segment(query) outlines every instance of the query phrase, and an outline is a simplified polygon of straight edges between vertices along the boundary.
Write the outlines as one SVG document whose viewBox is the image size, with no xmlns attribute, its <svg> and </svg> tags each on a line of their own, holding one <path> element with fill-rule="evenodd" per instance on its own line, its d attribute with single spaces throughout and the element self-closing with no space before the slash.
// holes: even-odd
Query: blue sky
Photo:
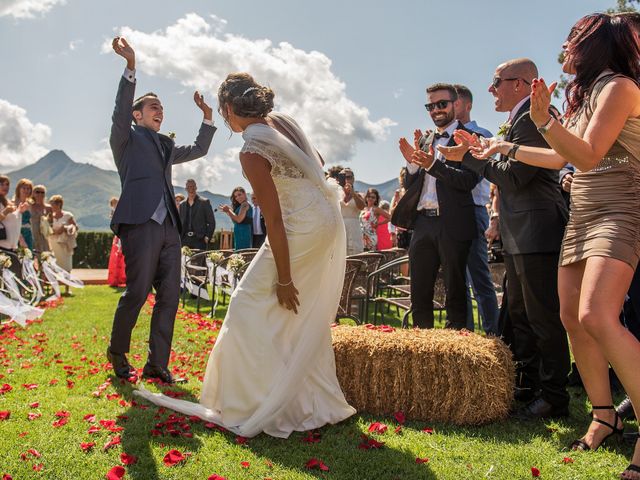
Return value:
<svg viewBox="0 0 640 480">
<path fill-rule="evenodd" d="M 215 91 L 221 79 L 230 71 L 247 70 L 276 91 L 276 107 L 297 117 L 329 162 L 351 165 L 360 180 L 377 184 L 394 177 L 403 163 L 396 146 L 399 137 L 432 125 L 424 108 L 425 86 L 440 81 L 468 84 L 475 96 L 473 118 L 494 132 L 505 116 L 493 111 L 493 100 L 486 90 L 496 66 L 507 59 L 524 56 L 534 59 L 545 79 L 556 79 L 560 72 L 556 57 L 570 27 L 580 16 L 614 6 L 614 0 L 540 0 L 533 2 L 499 0 L 446 2 L 398 0 L 394 2 L 336 1 L 304 2 L 288 0 L 231 2 L 207 1 L 0 0 L 0 61 L 4 68 L 0 81 L 0 167 L 7 172 L 34 161 L 53 147 L 63 149 L 75 160 L 114 169 L 105 141 L 109 130 L 112 105 L 123 62 L 104 46 L 117 33 L 124 32 L 138 52 L 138 90 L 158 92 L 165 106 L 164 131 L 176 131 L 178 142 L 190 142 L 195 136 L 201 117 L 190 96 L 197 86 L 215 108 Z M 178 184 L 193 175 L 201 187 L 226 195 L 236 184 L 246 185 L 236 160 L 241 137 L 230 133 L 216 116 L 218 130 L 208 157 L 175 169 L 174 178 Z"/>
</svg>

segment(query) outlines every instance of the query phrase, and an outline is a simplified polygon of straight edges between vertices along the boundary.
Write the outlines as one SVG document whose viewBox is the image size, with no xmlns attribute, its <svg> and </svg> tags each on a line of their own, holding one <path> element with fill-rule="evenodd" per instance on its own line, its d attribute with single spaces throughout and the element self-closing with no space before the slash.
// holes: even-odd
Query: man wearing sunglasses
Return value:
<svg viewBox="0 0 640 480">
<path fill-rule="evenodd" d="M 408 164 L 404 183 L 407 191 L 396 207 L 391 221 L 394 225 L 413 230 L 409 252 L 411 275 L 411 297 L 413 326 L 421 328 L 434 328 L 433 301 L 435 283 L 439 270 L 442 265 L 446 294 L 447 328 L 463 329 L 466 325 L 467 305 L 465 276 L 467 259 L 472 240 L 477 236 L 473 198 L 471 192 L 479 180 L 479 176 L 459 163 L 445 161 L 444 157 L 436 150 L 438 146 L 455 145 L 452 136 L 454 131 L 465 127 L 455 119 L 455 105 L 459 98 L 454 87 L 448 84 L 436 84 L 427 88 L 427 102 L 425 106 L 436 127 L 435 131 L 424 136 L 418 129 L 414 134 L 414 146 L 404 138 L 400 139 L 400 150 Z"/>
<path fill-rule="evenodd" d="M 518 366 L 516 399 L 530 402 L 516 412 L 517 417 L 525 419 L 568 416 L 569 396 L 566 389 L 570 365 L 567 335 L 560 321 L 557 288 L 557 269 L 559 252 L 568 214 L 558 181 L 558 171 L 529 166 L 512 160 L 514 150 L 510 155 L 487 161 L 466 157 L 462 163 L 497 185 L 500 192 L 500 209 L 499 226 L 503 243 L 508 293 L 507 310 L 513 335 L 512 350 Z M 530 59 L 515 59 L 498 66 L 489 89 L 495 100 L 495 111 L 510 113 L 504 139 L 515 144 L 549 148 L 529 116 L 531 83 L 538 75 L 537 67 Z"/>
</svg>

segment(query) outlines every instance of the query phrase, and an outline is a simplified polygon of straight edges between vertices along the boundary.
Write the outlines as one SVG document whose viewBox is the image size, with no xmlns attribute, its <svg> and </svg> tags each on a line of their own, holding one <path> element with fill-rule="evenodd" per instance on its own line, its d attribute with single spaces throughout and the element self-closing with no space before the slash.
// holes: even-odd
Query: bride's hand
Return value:
<svg viewBox="0 0 640 480">
<path fill-rule="evenodd" d="M 293 310 L 297 315 L 297 308 L 300 304 L 298 297 L 298 291 L 292 281 L 288 284 L 283 286 L 276 283 L 276 292 L 278 299 L 279 304 L 288 310 Z"/>
</svg>

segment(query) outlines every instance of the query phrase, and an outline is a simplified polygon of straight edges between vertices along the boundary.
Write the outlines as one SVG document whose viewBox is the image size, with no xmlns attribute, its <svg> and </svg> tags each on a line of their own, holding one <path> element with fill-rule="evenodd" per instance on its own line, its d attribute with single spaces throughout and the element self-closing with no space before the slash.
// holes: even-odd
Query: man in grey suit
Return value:
<svg viewBox="0 0 640 480">
<path fill-rule="evenodd" d="M 130 347 L 131 333 L 152 286 L 156 289 L 156 300 L 151 319 L 148 360 L 143 370 L 143 378 L 154 378 L 166 383 L 175 382 L 167 367 L 170 354 L 174 323 L 179 301 L 180 279 L 180 218 L 175 204 L 171 176 L 171 168 L 173 164 L 194 160 L 207 154 L 215 129 L 212 120 L 212 110 L 197 91 L 194 95 L 194 101 L 204 114 L 204 119 L 194 145 L 177 147 L 169 137 L 158 133 L 163 119 L 163 107 L 156 94 L 148 93 L 134 101 L 135 85 L 135 53 L 124 38 L 116 37 L 111 44 L 115 52 L 127 60 L 127 66 L 119 85 L 112 121 L 110 144 L 121 182 L 122 193 L 111 222 L 111 229 L 120 237 L 126 265 L 127 287 L 120 299 L 115 313 L 110 345 L 107 350 L 107 357 L 112 364 L 116 376 L 128 379 L 137 373 L 125 357 Z"/>
</svg>

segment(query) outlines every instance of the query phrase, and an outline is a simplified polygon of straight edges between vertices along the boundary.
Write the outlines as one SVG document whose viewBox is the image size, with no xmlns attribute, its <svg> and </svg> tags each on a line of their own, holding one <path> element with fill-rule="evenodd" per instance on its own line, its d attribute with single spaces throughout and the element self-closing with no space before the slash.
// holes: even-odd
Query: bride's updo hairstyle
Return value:
<svg viewBox="0 0 640 480">
<path fill-rule="evenodd" d="M 275 94 L 269 87 L 262 86 L 255 82 L 252 76 L 247 73 L 233 73 L 228 75 L 224 82 L 219 87 L 218 94 L 219 112 L 224 118 L 226 113 L 225 105 L 230 105 L 234 113 L 241 117 L 266 117 L 273 109 L 274 104 L 273 101 Z"/>
</svg>

